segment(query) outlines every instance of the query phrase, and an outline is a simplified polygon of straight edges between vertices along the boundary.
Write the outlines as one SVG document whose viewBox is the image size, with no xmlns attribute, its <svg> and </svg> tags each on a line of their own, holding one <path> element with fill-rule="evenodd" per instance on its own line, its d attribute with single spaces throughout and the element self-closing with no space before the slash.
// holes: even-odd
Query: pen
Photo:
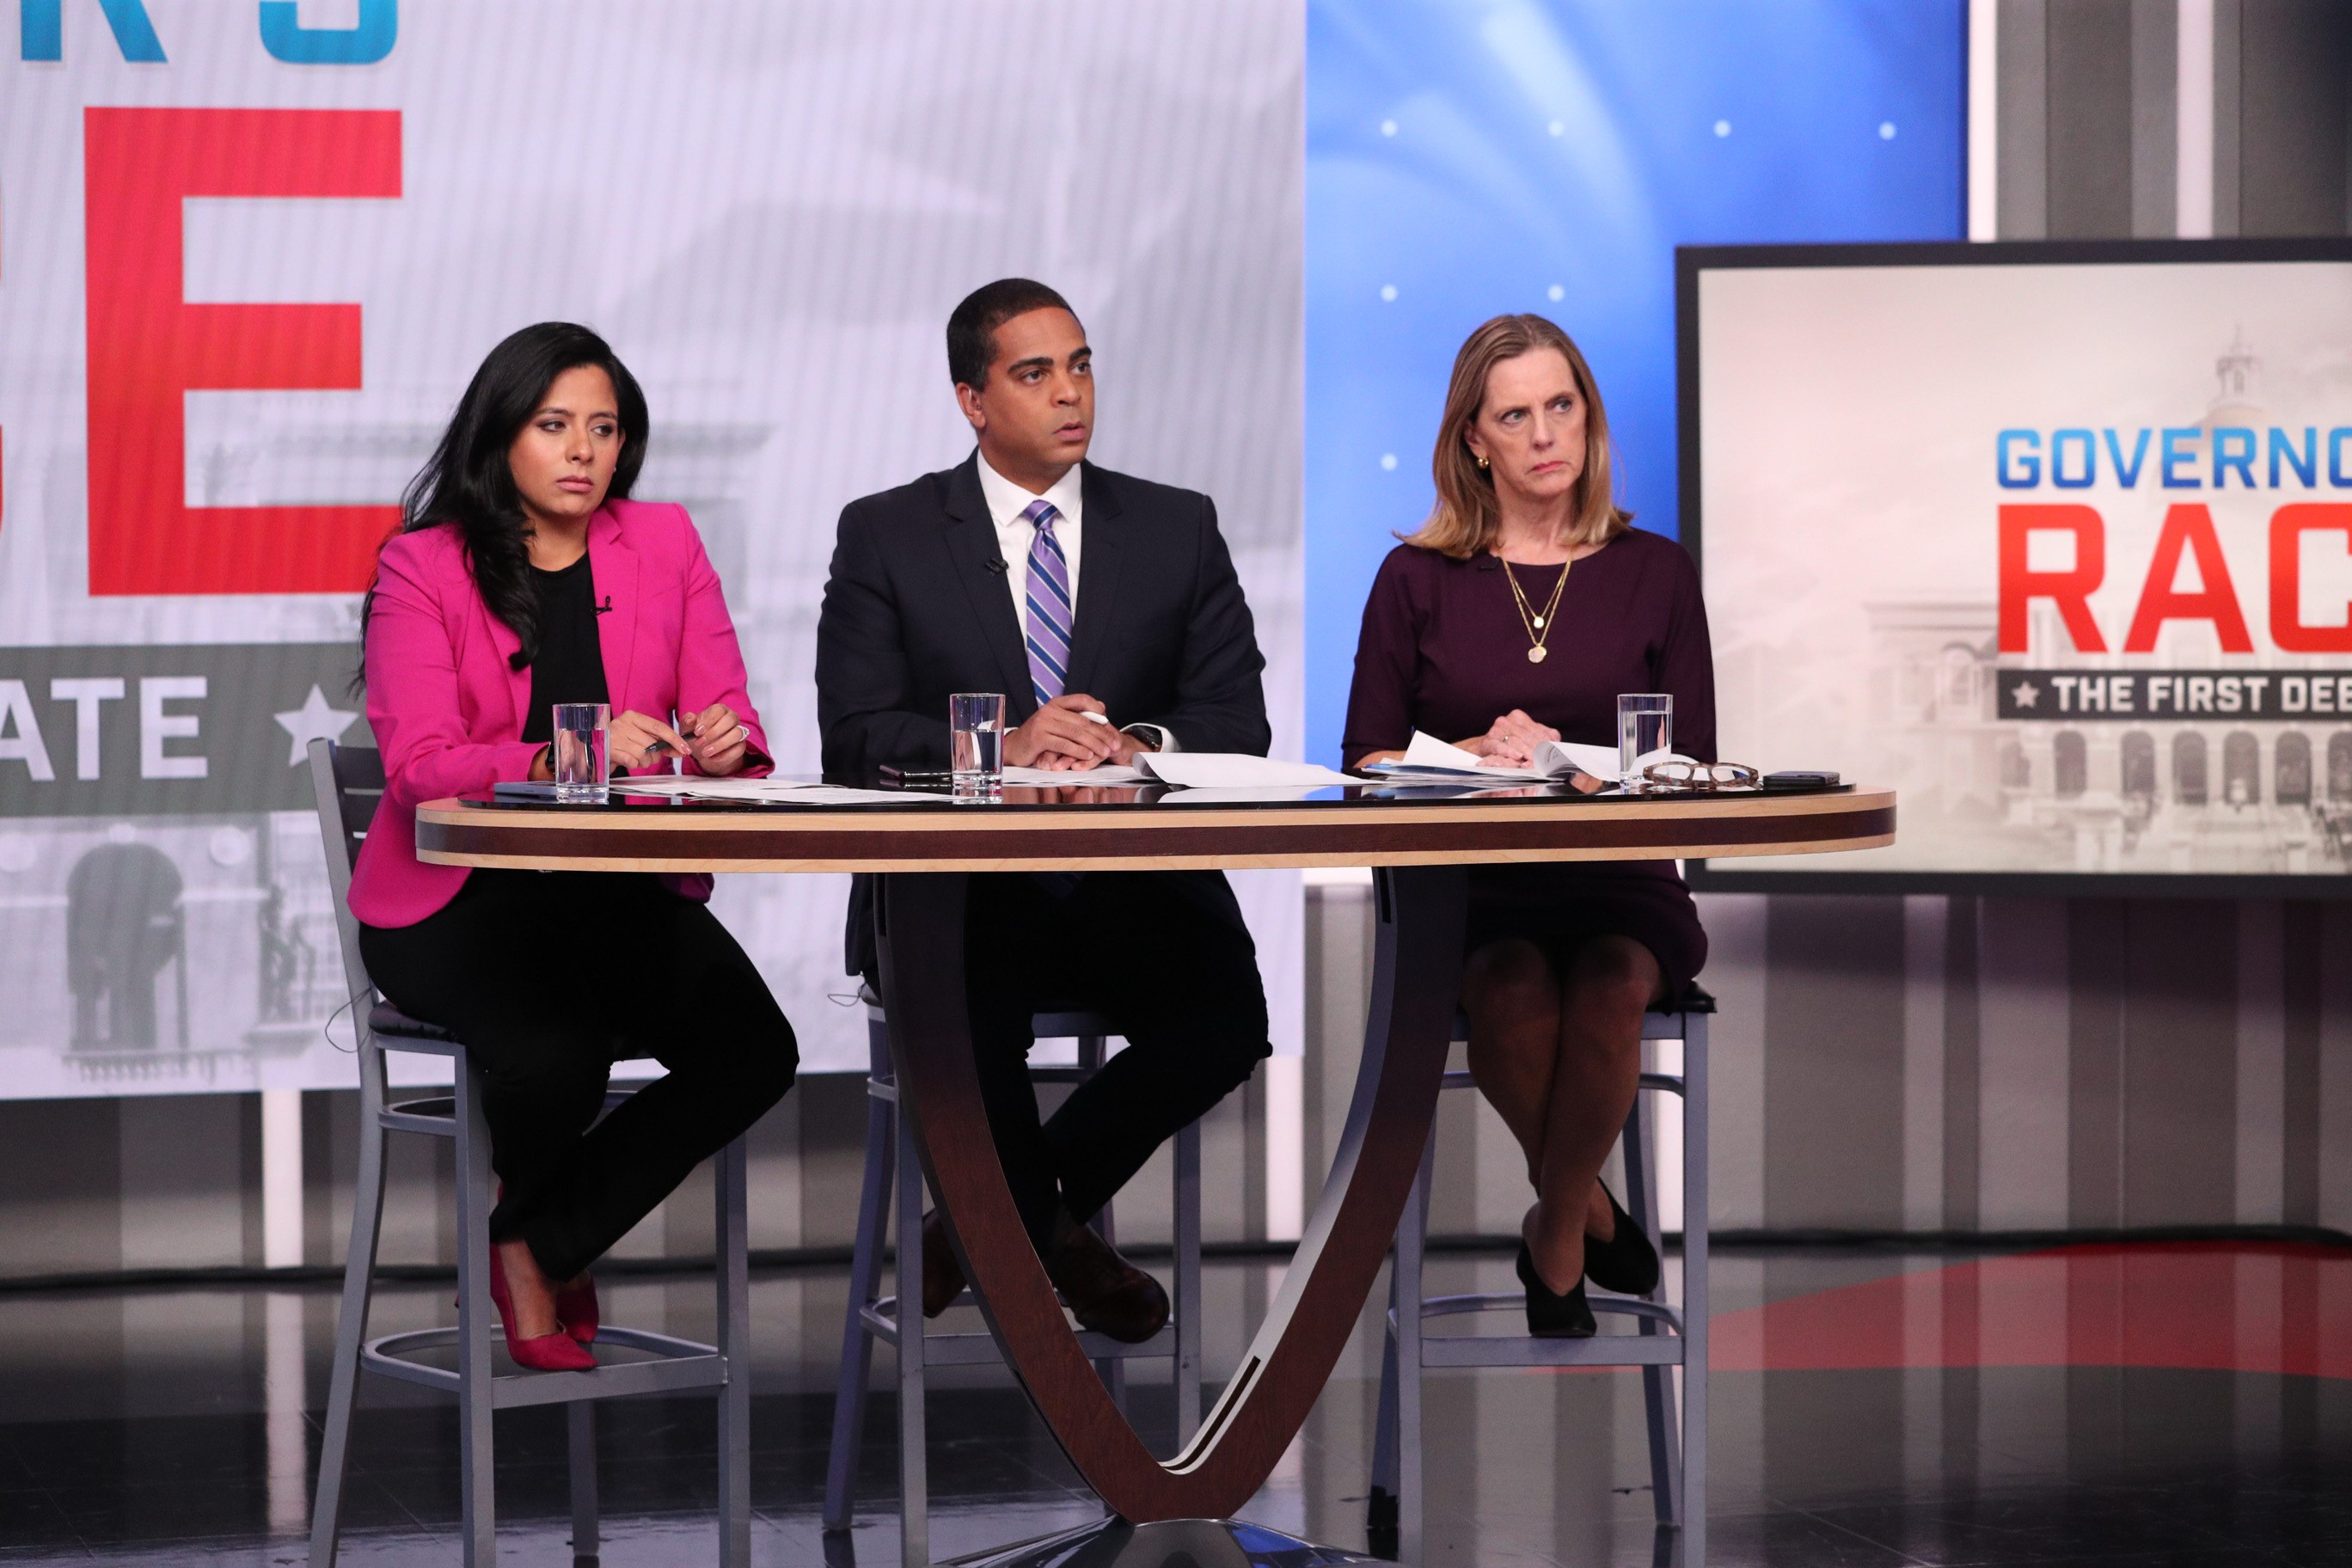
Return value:
<svg viewBox="0 0 2352 1568">
<path fill-rule="evenodd" d="M 1089 721 L 1107 726 L 1111 722 L 1103 713 L 1089 710 L 1081 710 L 1081 717 Z"/>
</svg>

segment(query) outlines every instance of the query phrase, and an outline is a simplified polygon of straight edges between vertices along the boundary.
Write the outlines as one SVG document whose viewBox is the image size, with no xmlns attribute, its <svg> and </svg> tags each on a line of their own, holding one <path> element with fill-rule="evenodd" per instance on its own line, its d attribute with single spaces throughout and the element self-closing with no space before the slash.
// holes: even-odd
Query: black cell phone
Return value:
<svg viewBox="0 0 2352 1568">
<path fill-rule="evenodd" d="M 1763 775 L 1759 785 L 1765 791 L 1804 791 L 1835 789 L 1842 783 L 1840 773 L 1832 771 L 1784 771 Z"/>
</svg>

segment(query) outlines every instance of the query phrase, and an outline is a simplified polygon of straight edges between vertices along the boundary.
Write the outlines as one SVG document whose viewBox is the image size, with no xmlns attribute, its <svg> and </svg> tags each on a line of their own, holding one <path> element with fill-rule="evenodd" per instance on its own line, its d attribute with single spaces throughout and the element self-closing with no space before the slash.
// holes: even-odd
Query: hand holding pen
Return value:
<svg viewBox="0 0 2352 1568">
<path fill-rule="evenodd" d="M 614 718 L 609 739 L 614 761 L 636 772 L 647 771 L 667 760 L 691 758 L 706 776 L 723 777 L 738 773 L 743 765 L 748 747 L 748 729 L 726 705 L 715 704 L 702 711 L 679 716 L 675 728 L 633 711 Z"/>
</svg>

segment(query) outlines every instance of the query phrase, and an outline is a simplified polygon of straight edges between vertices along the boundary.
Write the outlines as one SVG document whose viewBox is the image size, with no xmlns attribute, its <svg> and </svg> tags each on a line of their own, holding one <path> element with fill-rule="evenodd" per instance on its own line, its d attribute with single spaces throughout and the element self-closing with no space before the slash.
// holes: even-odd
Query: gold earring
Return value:
<svg viewBox="0 0 2352 1568">
<path fill-rule="evenodd" d="M 1490 468 L 1489 461 L 1485 456 L 1478 456 L 1475 460 L 1477 468 L 1482 470 L 1486 470 Z"/>
</svg>

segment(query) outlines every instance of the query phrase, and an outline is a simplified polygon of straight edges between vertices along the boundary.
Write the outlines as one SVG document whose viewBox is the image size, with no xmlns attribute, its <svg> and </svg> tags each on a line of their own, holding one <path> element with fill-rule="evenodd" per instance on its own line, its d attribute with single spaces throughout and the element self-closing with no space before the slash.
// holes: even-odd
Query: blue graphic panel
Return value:
<svg viewBox="0 0 2352 1568">
<path fill-rule="evenodd" d="M 1644 527 L 1676 533 L 1673 250 L 1675 245 L 1953 239 L 1965 236 L 1965 0 L 1513 0 L 1415 5 L 1386 0 L 1310 0 L 1308 22 L 1307 239 L 1307 756 L 1335 763 L 1362 602 L 1380 559 L 1428 510 L 1434 429 L 1454 351 L 1477 322 L 1504 310 L 1539 310 L 1566 327 L 1592 362 L 1617 443 L 1622 499 Z"/>
</svg>

